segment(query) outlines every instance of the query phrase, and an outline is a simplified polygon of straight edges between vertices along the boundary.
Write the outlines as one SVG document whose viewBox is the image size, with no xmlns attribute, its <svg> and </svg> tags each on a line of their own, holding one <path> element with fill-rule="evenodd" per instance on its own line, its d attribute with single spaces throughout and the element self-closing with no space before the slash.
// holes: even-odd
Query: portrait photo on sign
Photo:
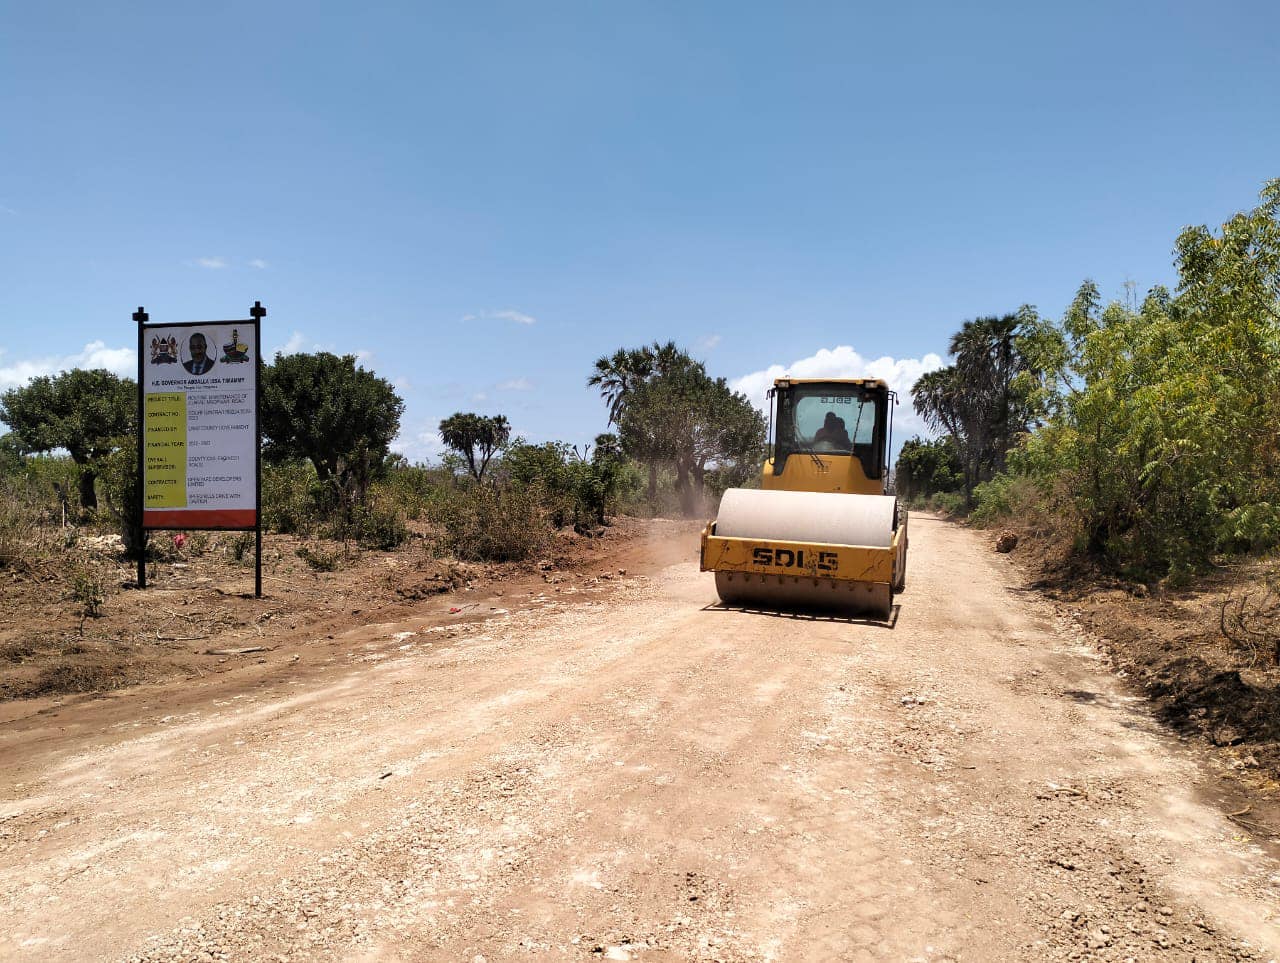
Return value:
<svg viewBox="0 0 1280 963">
<path fill-rule="evenodd" d="M 196 329 L 180 344 L 181 354 L 181 362 L 184 369 L 192 375 L 203 375 L 209 373 L 215 365 L 215 358 L 218 348 L 206 334 Z"/>
</svg>

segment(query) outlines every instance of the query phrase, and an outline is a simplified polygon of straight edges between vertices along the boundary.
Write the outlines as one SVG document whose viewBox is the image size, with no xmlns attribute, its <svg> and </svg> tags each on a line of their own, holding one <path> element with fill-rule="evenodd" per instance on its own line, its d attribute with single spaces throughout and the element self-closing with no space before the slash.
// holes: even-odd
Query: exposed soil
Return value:
<svg viewBox="0 0 1280 963">
<path fill-rule="evenodd" d="M 1096 642 L 1118 675 L 1151 702 L 1157 717 L 1186 737 L 1194 738 L 1212 750 L 1206 757 L 1222 778 L 1220 791 L 1235 800 L 1236 822 L 1261 838 L 1280 841 L 1280 665 L 1275 664 L 1280 638 L 1280 600 L 1273 586 L 1280 568 L 1274 559 L 1241 558 L 1182 587 L 1153 586 L 1102 576 L 1086 566 L 1070 566 L 1034 540 L 1021 542 L 1011 558 L 1029 585 L 1049 597 Z M 988 533 L 994 550 L 1001 533 Z"/>
<path fill-rule="evenodd" d="M 264 535 L 263 599 L 254 599 L 253 547 L 236 559 L 237 542 L 252 537 L 229 533 L 188 534 L 180 549 L 166 532 L 154 537 L 163 557 L 148 564 L 148 589 L 136 591 L 136 564 L 123 558 L 117 537 L 87 537 L 39 565 L 0 571 L 0 721 L 30 712 L 29 708 L 2 705 L 4 700 L 103 692 L 179 677 L 196 679 L 253 665 L 289 661 L 350 626 L 397 619 L 418 612 L 421 601 L 453 592 L 454 623 L 475 622 L 528 596 L 533 589 L 558 596 L 592 591 L 628 564 L 653 566 L 662 555 L 648 547 L 655 525 L 620 517 L 597 538 L 587 538 L 562 530 L 545 554 L 530 562 L 503 564 L 460 563 L 435 557 L 420 536 L 394 552 L 361 551 L 352 545 L 277 535 Z M 94 577 L 102 600 L 97 613 L 89 616 L 70 569 Z M 299 553 L 336 565 L 333 571 L 316 571 Z"/>
<path fill-rule="evenodd" d="M 1086 634 L 973 532 L 925 515 L 912 518 L 911 579 L 893 624 L 745 612 L 716 605 L 710 575 L 697 572 L 693 526 L 656 526 L 653 536 L 614 543 L 619 550 L 682 559 L 643 578 L 612 556 L 574 593 L 531 572 L 519 607 L 508 584 L 480 621 L 449 611 L 465 593 L 408 602 L 401 618 L 296 630 L 298 660 L 179 680 L 39 710 L 42 699 L 8 702 L 20 715 L 0 732 L 0 958 L 30 960 L 790 960 L 1267 960 L 1280 954 L 1280 868 L 1252 834 L 1222 813 L 1204 751 L 1168 728 L 1117 680 Z"/>
</svg>

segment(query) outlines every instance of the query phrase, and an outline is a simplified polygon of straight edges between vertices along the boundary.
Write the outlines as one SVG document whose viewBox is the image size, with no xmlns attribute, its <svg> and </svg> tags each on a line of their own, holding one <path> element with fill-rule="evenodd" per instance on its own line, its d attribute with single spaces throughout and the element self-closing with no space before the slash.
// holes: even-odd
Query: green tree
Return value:
<svg viewBox="0 0 1280 963">
<path fill-rule="evenodd" d="M 1077 520 L 1081 547 L 1100 558 L 1139 571 L 1176 571 L 1204 564 L 1212 552 L 1270 545 L 1280 541 L 1280 268 L 1280 179 L 1265 185 L 1258 207 L 1230 218 L 1217 233 L 1204 226 L 1185 229 L 1176 240 L 1177 293 L 1154 287 L 1138 308 L 1117 302 L 1101 307 L 1096 285 L 1084 283 L 1060 325 L 1061 371 L 1058 401 L 1052 418 L 1019 455 L 1016 467 L 1054 486 L 1070 517 Z"/>
<path fill-rule="evenodd" d="M 588 385 L 598 387 L 609 409 L 609 425 L 618 424 L 623 409 L 632 393 L 650 380 L 671 375 L 698 364 L 672 341 L 663 344 L 658 342 L 636 349 L 619 349 L 610 356 L 602 356 L 595 361 L 593 374 L 588 378 Z"/>
<path fill-rule="evenodd" d="M 133 432 L 136 419 L 137 387 L 135 381 L 119 377 L 104 369 L 74 369 L 52 376 L 38 376 L 26 385 L 8 390 L 0 398 L 0 418 L 9 425 L 21 449 L 28 453 L 65 449 L 79 469 L 79 498 L 83 508 L 94 509 L 98 506 L 95 488 L 99 461 L 114 450 L 120 438 Z"/>
<path fill-rule="evenodd" d="M 511 429 L 504 415 L 489 416 L 459 412 L 441 421 L 439 429 L 443 443 L 463 457 L 472 476 L 478 482 L 483 481 L 485 473 L 495 453 L 509 442 Z"/>
<path fill-rule="evenodd" d="M 572 520 L 576 531 L 588 533 L 607 523 L 606 514 L 613 508 L 634 474 L 616 436 L 602 433 L 583 452 L 562 442 L 549 442 L 535 446 L 518 439 L 503 453 L 502 472 L 508 482 L 520 488 L 535 489 L 543 494 L 553 522 L 559 528 Z"/>
<path fill-rule="evenodd" d="M 136 559 L 146 551 L 149 537 L 143 526 L 136 453 L 136 436 L 128 436 L 120 439 L 114 450 L 100 460 L 99 465 L 105 500 L 108 510 L 118 523 L 124 549 L 128 557 Z"/>
<path fill-rule="evenodd" d="M 764 419 L 744 395 L 731 390 L 724 378 L 712 379 L 701 364 L 683 356 L 686 363 L 674 364 L 629 391 L 619 416 L 619 435 L 624 452 L 650 465 L 650 501 L 656 497 L 656 466 L 667 463 L 675 472 L 676 491 L 684 514 L 693 515 L 700 509 L 709 470 L 714 469 L 718 478 L 731 482 L 745 479 L 758 468 L 763 455 L 766 429 Z"/>
<path fill-rule="evenodd" d="M 636 483 L 635 474 L 617 436 L 612 434 L 601 434 L 596 436 L 589 455 L 579 455 L 576 449 L 570 467 L 575 500 L 575 526 L 581 531 L 588 520 L 599 526 L 606 525 L 606 515 L 628 488 Z"/>
<path fill-rule="evenodd" d="M 895 485 L 898 496 L 906 500 L 927 499 L 938 493 L 960 491 L 963 485 L 963 466 L 953 439 L 949 436 L 931 440 L 923 440 L 917 437 L 907 440 L 903 445 L 895 465 Z"/>
<path fill-rule="evenodd" d="M 1024 306 L 1017 313 L 968 320 L 951 340 L 949 351 L 954 360 L 950 366 L 924 374 L 912 389 L 914 408 L 932 429 L 945 432 L 953 441 L 961 459 L 966 504 L 971 504 L 973 487 L 1004 468 L 1006 455 L 1020 434 L 1025 434 L 1036 424 L 1043 411 L 1044 357 L 1053 339 L 1032 307 Z"/>
<path fill-rule="evenodd" d="M 7 476 L 18 473 L 22 468 L 24 461 L 21 444 L 14 432 L 10 432 L 0 436 L 0 476 Z"/>
<path fill-rule="evenodd" d="M 370 481 L 382 471 L 390 445 L 397 434 L 404 405 L 389 382 L 358 365 L 354 356 L 323 353 L 280 355 L 262 371 L 261 425 L 264 438 L 264 458 L 277 463 L 298 457 L 312 462 L 320 483 L 333 487 L 349 501 L 363 505 Z"/>
<path fill-rule="evenodd" d="M 648 498 L 651 505 L 656 504 L 659 468 L 665 463 L 674 463 L 674 450 L 671 446 L 671 432 L 663 430 L 662 410 L 651 406 L 652 398 L 637 399 L 637 393 L 655 381 L 671 379 L 701 366 L 671 340 L 664 344 L 657 342 L 634 349 L 619 349 L 609 356 L 603 356 L 596 360 L 593 373 L 588 379 L 588 385 L 598 387 L 609 409 L 609 424 L 618 426 L 625 452 L 646 466 L 648 473 Z M 624 416 L 628 423 L 623 427 Z"/>
</svg>

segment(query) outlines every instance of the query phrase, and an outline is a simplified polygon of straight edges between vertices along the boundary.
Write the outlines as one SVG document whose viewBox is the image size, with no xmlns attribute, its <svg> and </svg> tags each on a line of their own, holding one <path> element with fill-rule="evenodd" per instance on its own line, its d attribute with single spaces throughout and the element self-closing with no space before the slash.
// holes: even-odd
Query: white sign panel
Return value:
<svg viewBox="0 0 1280 963">
<path fill-rule="evenodd" d="M 253 528 L 257 523 L 257 436 L 255 413 L 257 389 L 256 324 L 252 321 L 145 327 L 142 332 L 143 440 L 143 528 Z"/>
</svg>

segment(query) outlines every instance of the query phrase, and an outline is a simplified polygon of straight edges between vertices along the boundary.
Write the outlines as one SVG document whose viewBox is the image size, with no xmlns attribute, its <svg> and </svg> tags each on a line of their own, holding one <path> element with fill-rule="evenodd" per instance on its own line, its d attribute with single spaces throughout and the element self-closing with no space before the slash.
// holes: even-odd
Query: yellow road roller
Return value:
<svg viewBox="0 0 1280 963">
<path fill-rule="evenodd" d="M 770 456 L 764 464 L 761 489 L 729 489 L 723 495 L 715 520 L 706 525 L 701 538 L 701 570 L 714 572 L 717 591 L 724 604 L 763 609 L 809 609 L 890 617 L 894 595 L 905 587 L 908 517 L 894 495 L 885 494 L 891 438 L 891 408 L 897 396 L 879 379 L 832 380 L 780 378 L 769 392 Z"/>
</svg>

